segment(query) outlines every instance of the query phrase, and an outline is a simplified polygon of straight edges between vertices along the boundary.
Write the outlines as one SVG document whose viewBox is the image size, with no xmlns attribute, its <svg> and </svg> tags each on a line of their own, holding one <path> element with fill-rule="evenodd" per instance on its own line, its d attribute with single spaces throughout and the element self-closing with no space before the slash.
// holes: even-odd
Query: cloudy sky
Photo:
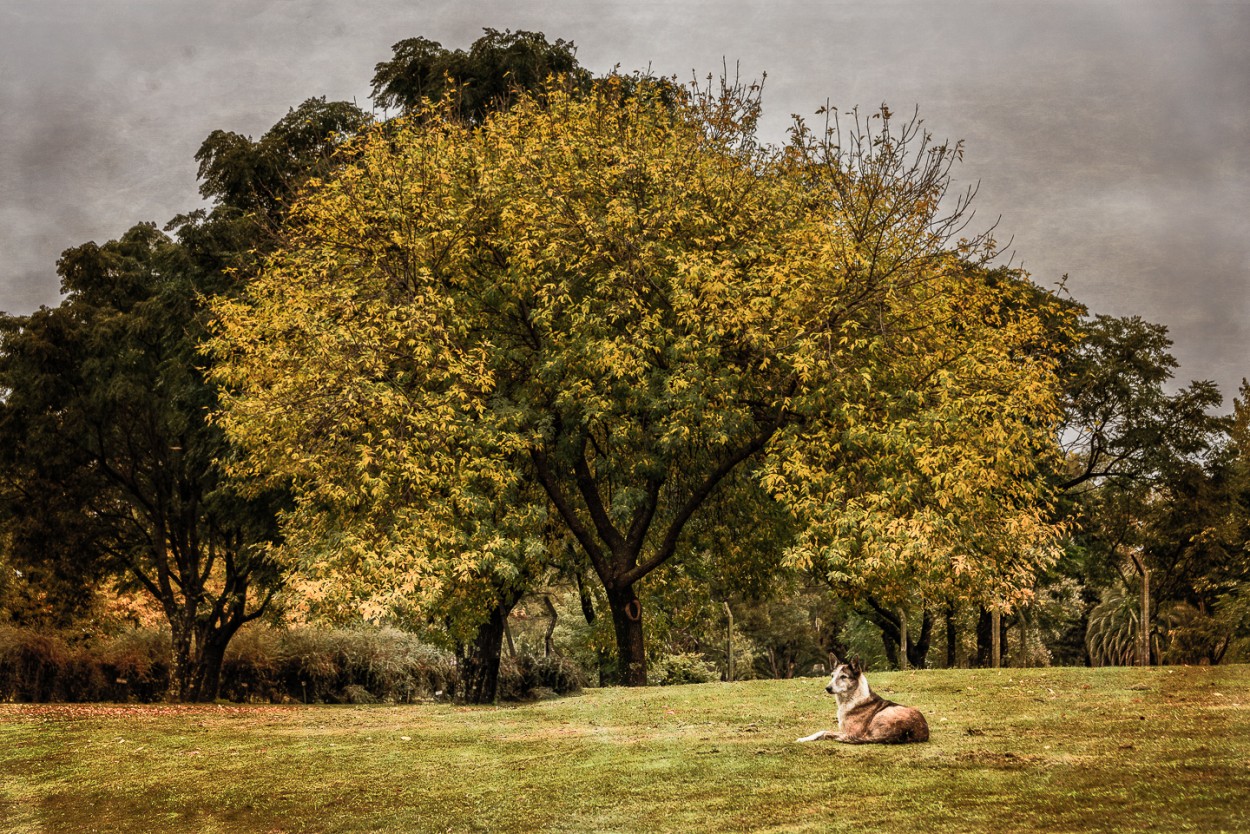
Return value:
<svg viewBox="0 0 1250 834">
<path fill-rule="evenodd" d="M 59 300 L 55 259 L 66 247 L 114 238 L 137 221 L 164 221 L 198 204 L 193 155 L 208 132 L 221 127 L 258 137 L 290 108 L 311 95 L 353 100 L 367 109 L 372 69 L 399 39 L 422 34 L 449 47 L 467 47 L 485 27 L 535 30 L 576 43 L 580 63 L 594 71 L 646 69 L 685 78 L 719 70 L 724 59 L 752 78 L 767 73 L 765 131 L 779 142 L 791 113 L 810 114 L 827 100 L 841 109 L 887 103 L 897 112 L 919 111 L 936 137 L 965 140 L 966 162 L 955 170 L 959 184 L 979 183 L 977 225 L 999 222 L 998 234 L 1040 284 L 1053 285 L 1066 273 L 1070 292 L 1097 312 L 1139 315 L 1170 327 L 1182 379 L 1214 379 L 1229 397 L 1250 370 L 1250 53 L 1250 2 L 1118 0 L 773 0 L 707 0 L 556 3 L 536 0 L 4 0 L 0 5 L 0 310 L 20 314 Z"/>
</svg>

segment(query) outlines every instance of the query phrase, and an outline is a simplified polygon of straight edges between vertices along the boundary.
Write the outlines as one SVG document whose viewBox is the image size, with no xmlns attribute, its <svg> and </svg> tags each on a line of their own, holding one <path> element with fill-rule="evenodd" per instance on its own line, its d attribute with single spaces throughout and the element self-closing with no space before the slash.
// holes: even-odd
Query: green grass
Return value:
<svg viewBox="0 0 1250 834">
<path fill-rule="evenodd" d="M 768 681 L 635 690 L 594 690 L 563 700 L 497 708 L 426 705 L 400 707 L 0 705 L 0 832 L 422 832 L 427 831 L 576 832 L 747 831 L 810 832 L 1250 831 L 1250 665 L 1212 668 L 932 671 L 869 675 L 875 690 L 925 712 L 933 734 L 930 744 L 896 747 L 793 743 L 798 736 L 835 726 L 834 705 L 818 680 Z"/>
</svg>

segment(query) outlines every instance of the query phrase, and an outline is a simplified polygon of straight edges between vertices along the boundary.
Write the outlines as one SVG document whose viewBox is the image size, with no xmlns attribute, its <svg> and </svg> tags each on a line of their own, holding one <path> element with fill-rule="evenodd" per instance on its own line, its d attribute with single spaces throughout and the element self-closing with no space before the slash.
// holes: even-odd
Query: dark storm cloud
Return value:
<svg viewBox="0 0 1250 834">
<path fill-rule="evenodd" d="M 1072 293 L 1097 311 L 1142 315 L 1170 326 L 1184 377 L 1211 377 L 1229 394 L 1246 370 L 1250 345 L 1250 179 L 1241 159 L 1250 119 L 1250 6 L 1241 3 L 1145 2 L 731 2 L 464 2 L 253 0 L 8 0 L 0 12 L 0 308 L 21 313 L 58 298 L 54 264 L 60 250 L 92 238 L 103 242 L 141 220 L 162 221 L 197 204 L 193 155 L 203 137 L 218 127 L 256 136 L 308 95 L 366 100 L 372 68 L 403 37 L 421 34 L 454 47 L 470 44 L 483 27 L 536 29 L 577 42 L 582 63 L 596 71 L 646 68 L 687 79 L 738 62 L 748 78 L 767 71 L 765 132 L 780 141 L 792 112 L 810 114 L 827 99 L 839 108 L 888 102 L 896 112 L 910 113 L 915 104 L 936 136 L 965 139 L 968 161 L 956 172 L 962 183 L 981 181 L 978 222 L 989 224 L 1001 214 L 1000 235 L 1042 284 L 1052 284 L 1067 272 Z"/>
</svg>

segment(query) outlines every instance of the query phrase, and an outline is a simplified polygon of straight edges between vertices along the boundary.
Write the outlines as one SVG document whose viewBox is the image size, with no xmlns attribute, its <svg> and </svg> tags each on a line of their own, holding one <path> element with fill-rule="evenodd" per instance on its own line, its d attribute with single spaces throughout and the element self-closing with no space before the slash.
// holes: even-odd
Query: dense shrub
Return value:
<svg viewBox="0 0 1250 834">
<path fill-rule="evenodd" d="M 580 666 L 572 659 L 556 654 L 548 656 L 537 656 L 523 652 L 514 657 L 501 658 L 498 692 L 499 699 L 510 701 L 530 700 L 541 697 L 547 693 L 562 695 L 580 691 L 584 685 L 584 677 Z"/>
<path fill-rule="evenodd" d="M 223 663 L 220 697 L 235 701 L 341 703 L 405 702 L 455 694 L 459 674 L 453 656 L 420 642 L 415 636 L 393 629 L 298 629 L 283 631 L 261 625 L 242 630 L 231 643 Z M 167 631 L 135 629 L 113 637 L 75 643 L 60 635 L 0 625 L 0 700 L 32 702 L 61 701 L 157 701 L 166 693 L 169 677 L 170 640 Z"/>
<path fill-rule="evenodd" d="M 98 643 L 92 649 L 83 651 L 97 662 L 103 676 L 103 692 L 91 696 L 89 700 L 130 701 L 150 702 L 161 699 L 168 688 L 171 650 L 170 636 L 167 631 L 150 629 L 133 629 Z"/>
<path fill-rule="evenodd" d="M 168 637 L 157 632 L 136 631 L 90 643 L 74 642 L 63 635 L 0 625 L 0 700 L 30 702 L 63 701 L 152 701 L 162 696 L 167 688 L 169 644 Z"/>
<path fill-rule="evenodd" d="M 648 677 L 652 684 L 660 686 L 705 683 L 720 680 L 720 674 L 714 665 L 704 660 L 700 655 L 693 653 L 666 654 L 652 664 Z"/>
<path fill-rule="evenodd" d="M 259 701 L 280 701 L 285 699 L 285 693 L 280 684 L 281 631 L 264 626 L 253 626 L 239 631 L 228 645 L 223 664 L 219 697 L 240 702 Z"/>
<path fill-rule="evenodd" d="M 281 631 L 260 627 L 241 633 L 231 644 L 223 671 L 223 696 L 233 700 L 294 701 L 309 703 L 332 703 L 405 702 L 454 694 L 458 684 L 458 671 L 453 656 L 421 642 L 414 635 L 394 629 L 325 629 L 303 628 Z"/>
<path fill-rule="evenodd" d="M 537 673 L 541 686 L 561 695 L 579 692 L 585 685 L 585 675 L 580 665 L 574 659 L 556 654 L 536 659 Z"/>
<path fill-rule="evenodd" d="M 0 697 L 7 701 L 36 701 L 61 700 L 59 680 L 62 668 L 66 666 L 70 651 L 64 641 L 58 638 L 8 626 L 0 626 Z"/>
</svg>

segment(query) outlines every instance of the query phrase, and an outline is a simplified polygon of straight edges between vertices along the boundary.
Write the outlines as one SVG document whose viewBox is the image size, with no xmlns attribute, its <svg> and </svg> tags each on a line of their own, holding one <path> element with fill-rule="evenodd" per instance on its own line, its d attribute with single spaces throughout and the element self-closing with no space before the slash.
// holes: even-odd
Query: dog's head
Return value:
<svg viewBox="0 0 1250 834">
<path fill-rule="evenodd" d="M 826 690 L 829 694 L 838 695 L 845 695 L 857 690 L 859 686 L 859 680 L 863 672 L 862 668 L 858 659 L 854 658 L 844 662 L 835 662 L 834 669 Z"/>
</svg>

